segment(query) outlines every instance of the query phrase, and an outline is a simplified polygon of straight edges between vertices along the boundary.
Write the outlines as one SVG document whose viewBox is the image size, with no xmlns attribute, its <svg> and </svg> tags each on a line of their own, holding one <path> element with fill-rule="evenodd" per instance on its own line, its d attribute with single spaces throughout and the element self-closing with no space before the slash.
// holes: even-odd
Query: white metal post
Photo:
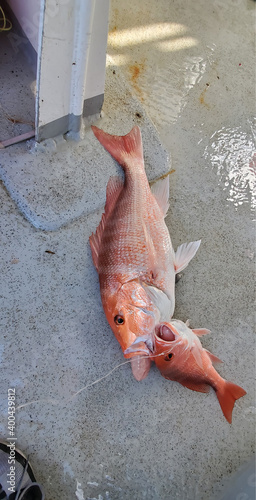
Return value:
<svg viewBox="0 0 256 500">
<path fill-rule="evenodd" d="M 36 139 L 40 140 L 51 137 L 70 131 L 78 132 L 80 128 L 83 116 L 89 116 L 100 112 L 103 103 L 104 91 L 106 51 L 108 27 L 109 0 L 41 0 L 37 76 L 36 117 Z"/>
</svg>

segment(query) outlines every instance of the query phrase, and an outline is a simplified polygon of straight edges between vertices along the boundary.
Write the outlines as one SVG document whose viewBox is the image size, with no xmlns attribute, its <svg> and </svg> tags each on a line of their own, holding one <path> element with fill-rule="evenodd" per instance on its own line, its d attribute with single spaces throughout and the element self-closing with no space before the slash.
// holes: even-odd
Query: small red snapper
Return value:
<svg viewBox="0 0 256 500">
<path fill-rule="evenodd" d="M 141 133 L 139 127 L 135 126 L 126 136 L 109 135 L 93 125 L 92 130 L 98 140 L 122 167 L 125 173 L 124 183 L 117 177 L 110 178 L 107 186 L 105 210 L 95 234 L 90 236 L 90 245 L 94 264 L 99 275 L 100 288 L 102 303 L 107 319 L 123 351 L 129 348 L 133 342 L 141 336 L 147 338 L 149 344 L 154 335 L 154 330 L 157 323 L 168 320 L 172 317 L 175 305 L 175 275 L 186 267 L 199 247 L 200 241 L 182 245 L 174 252 L 168 230 L 164 220 L 168 209 L 169 187 L 169 177 L 157 182 L 151 190 L 145 173 Z M 148 356 L 138 357 L 137 351 L 124 357 L 132 357 L 132 371 L 136 379 L 140 380 L 146 377 L 150 368 L 150 349 L 142 342 L 141 347 Z"/>
<path fill-rule="evenodd" d="M 174 319 L 167 323 L 162 323 L 156 326 L 154 344 L 154 354 L 156 357 L 152 358 L 163 376 L 170 380 L 177 381 L 189 389 L 201 392 L 209 392 L 211 386 L 215 391 L 224 415 L 230 424 L 232 420 L 232 413 L 235 401 L 245 395 L 246 391 L 239 386 L 227 381 L 220 376 L 212 365 L 215 362 L 220 362 L 219 359 L 207 350 L 203 348 L 198 337 L 205 334 L 210 333 L 207 329 L 199 329 L 191 330 L 186 323 Z"/>
</svg>

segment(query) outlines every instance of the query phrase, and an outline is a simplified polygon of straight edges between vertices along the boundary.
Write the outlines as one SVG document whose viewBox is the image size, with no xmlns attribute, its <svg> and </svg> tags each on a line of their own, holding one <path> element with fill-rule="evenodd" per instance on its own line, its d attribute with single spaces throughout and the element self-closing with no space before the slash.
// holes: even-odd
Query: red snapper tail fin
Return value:
<svg viewBox="0 0 256 500">
<path fill-rule="evenodd" d="M 234 405 L 236 400 L 246 395 L 246 391 L 239 386 L 225 380 L 222 386 L 216 390 L 216 392 L 221 408 L 226 419 L 231 425 L 232 419 L 232 413 Z"/>
<path fill-rule="evenodd" d="M 111 155 L 118 163 L 124 167 L 130 165 L 131 161 L 143 162 L 143 150 L 141 133 L 139 127 L 135 126 L 127 135 L 123 136 L 112 135 L 107 133 L 95 126 L 91 126 L 92 130 L 94 134 L 99 141 L 102 145 Z"/>
</svg>

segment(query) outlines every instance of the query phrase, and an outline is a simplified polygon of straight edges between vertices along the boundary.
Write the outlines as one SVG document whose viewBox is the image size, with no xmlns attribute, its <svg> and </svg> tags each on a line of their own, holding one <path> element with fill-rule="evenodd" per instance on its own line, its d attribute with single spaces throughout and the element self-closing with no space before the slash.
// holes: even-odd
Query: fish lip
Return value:
<svg viewBox="0 0 256 500">
<path fill-rule="evenodd" d="M 123 352 L 124 355 L 135 354 L 143 354 L 148 355 L 152 354 L 152 350 L 150 348 L 147 343 L 147 339 L 143 337 L 137 337 L 133 343 Z M 139 345 L 140 344 L 142 344 L 142 346 Z M 137 343 L 138 344 L 138 348 L 137 345 Z"/>
<path fill-rule="evenodd" d="M 133 354 L 134 355 L 151 355 L 152 353 L 149 349 L 145 348 L 139 348 L 135 351 L 136 350 L 130 350 L 130 348 L 128 348 L 122 353 L 126 356 Z"/>
</svg>

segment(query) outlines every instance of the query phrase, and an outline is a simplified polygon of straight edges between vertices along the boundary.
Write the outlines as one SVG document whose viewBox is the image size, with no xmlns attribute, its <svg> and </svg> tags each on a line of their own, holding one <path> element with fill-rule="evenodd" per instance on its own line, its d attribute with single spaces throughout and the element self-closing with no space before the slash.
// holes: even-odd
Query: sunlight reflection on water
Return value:
<svg viewBox="0 0 256 500">
<path fill-rule="evenodd" d="M 248 120 L 249 130 L 242 126 L 231 128 L 227 128 L 223 127 L 212 135 L 210 143 L 206 148 L 204 153 L 204 157 L 209 160 L 218 177 L 218 183 L 222 186 L 224 191 L 227 191 L 227 200 L 233 203 L 236 209 L 245 203 L 249 203 L 252 211 L 256 209 L 256 151 L 254 137 L 253 124 L 253 120 Z"/>
</svg>

